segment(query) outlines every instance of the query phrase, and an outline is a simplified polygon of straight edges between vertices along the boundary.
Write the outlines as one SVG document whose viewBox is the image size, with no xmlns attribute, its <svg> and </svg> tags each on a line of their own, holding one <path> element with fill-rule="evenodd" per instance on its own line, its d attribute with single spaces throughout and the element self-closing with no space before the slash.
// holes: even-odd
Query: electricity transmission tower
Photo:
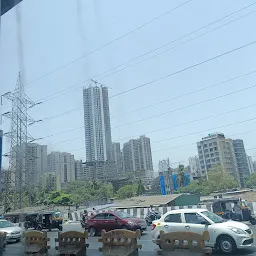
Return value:
<svg viewBox="0 0 256 256">
<path fill-rule="evenodd" d="M 5 213 L 9 209 L 16 210 L 14 209 L 19 209 L 29 204 L 29 194 L 24 191 L 28 191 L 27 186 L 34 185 L 28 183 L 29 179 L 26 166 L 27 160 L 27 154 L 26 149 L 28 141 L 32 141 L 33 140 L 27 131 L 28 124 L 33 122 L 32 118 L 29 117 L 27 113 L 28 109 L 36 105 L 25 93 L 24 88 L 22 81 L 21 73 L 19 73 L 17 81 L 15 91 L 5 93 L 5 94 L 1 96 L 11 101 L 12 101 L 12 111 L 4 113 L 3 116 L 11 119 L 11 131 L 3 134 L 10 138 L 10 152 L 4 155 L 5 156 L 9 157 L 9 168 L 4 176 L 3 186 L 4 198 L 4 203 Z"/>
</svg>

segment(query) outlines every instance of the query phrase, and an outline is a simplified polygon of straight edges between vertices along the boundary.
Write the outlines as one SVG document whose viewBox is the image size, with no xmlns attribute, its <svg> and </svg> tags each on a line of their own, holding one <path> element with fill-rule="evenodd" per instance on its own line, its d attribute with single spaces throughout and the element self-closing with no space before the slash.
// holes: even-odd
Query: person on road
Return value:
<svg viewBox="0 0 256 256">
<path fill-rule="evenodd" d="M 87 220 L 88 216 L 88 211 L 86 210 L 84 210 L 84 212 L 82 216 L 82 220 L 85 222 Z"/>
<path fill-rule="evenodd" d="M 95 216 L 96 212 L 96 210 L 97 209 L 93 208 L 91 214 L 90 218 L 91 216 L 91 218 Z"/>
<path fill-rule="evenodd" d="M 233 210 L 234 213 L 236 218 L 237 217 L 241 222 L 243 219 L 243 215 L 241 206 L 239 205 L 237 201 L 235 201 L 234 203 Z"/>
<path fill-rule="evenodd" d="M 150 205 L 149 209 L 148 210 L 148 215 L 154 215 L 155 213 L 155 209 L 154 211 L 153 205 Z"/>
</svg>

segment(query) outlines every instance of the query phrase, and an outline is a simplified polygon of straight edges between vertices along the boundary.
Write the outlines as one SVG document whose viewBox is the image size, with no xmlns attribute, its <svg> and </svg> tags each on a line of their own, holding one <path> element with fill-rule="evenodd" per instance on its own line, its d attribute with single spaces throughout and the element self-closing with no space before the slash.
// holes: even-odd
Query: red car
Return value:
<svg viewBox="0 0 256 256">
<path fill-rule="evenodd" d="M 104 230 L 108 231 L 116 229 L 122 229 L 135 230 L 139 229 L 143 231 L 147 229 L 147 225 L 144 219 L 135 218 L 128 214 L 124 212 L 118 211 L 111 211 L 109 212 L 99 213 L 87 221 L 85 229 L 88 229 L 89 233 L 90 236 L 94 236 L 98 234 L 100 234 L 101 230 L 106 229 Z"/>
</svg>

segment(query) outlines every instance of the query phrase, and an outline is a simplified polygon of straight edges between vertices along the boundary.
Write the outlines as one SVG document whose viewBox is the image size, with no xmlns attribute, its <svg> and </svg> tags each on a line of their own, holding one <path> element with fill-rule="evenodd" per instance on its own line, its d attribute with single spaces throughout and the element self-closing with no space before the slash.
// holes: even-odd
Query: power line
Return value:
<svg viewBox="0 0 256 256">
<path fill-rule="evenodd" d="M 115 119 L 119 117 L 121 117 L 127 114 L 135 112 L 152 107 L 156 106 L 160 104 L 165 103 L 169 101 L 174 100 L 181 98 L 185 96 L 191 95 L 198 92 L 218 86 L 222 85 L 228 82 L 233 81 L 252 74 L 255 73 L 256 73 L 256 69 L 252 71 L 248 72 L 238 76 L 227 79 L 217 83 L 207 86 L 185 93 L 179 95 L 162 101 L 139 108 L 128 112 L 126 112 L 118 116 L 111 117 L 111 119 Z M 70 113 L 73 112 L 80 110 L 80 108 L 74 108 L 76 109 L 69 110 L 53 116 L 42 120 L 43 121 L 51 120 L 65 115 Z M 177 110 L 173 110 L 171 111 L 176 111 L 180 109 L 175 109 Z M 119 127 L 115 127 L 112 129 L 117 128 Z"/>
<path fill-rule="evenodd" d="M 254 86 L 251 86 L 238 90 L 228 93 L 206 100 L 200 102 L 185 106 L 181 108 L 176 109 L 168 111 L 169 112 L 160 113 L 160 114 L 149 117 L 142 119 L 129 123 L 125 124 L 121 126 L 115 127 L 113 129 L 122 127 L 126 125 L 130 125 L 134 123 L 136 123 L 154 118 L 160 116 L 173 112 L 198 105 L 211 101 L 221 98 L 238 93 L 252 88 L 256 87 L 256 85 L 252 85 Z M 81 127 L 74 128 L 54 134 L 50 135 L 47 136 L 42 138 L 42 139 L 55 136 L 60 134 L 79 129 L 84 128 L 84 126 L 79 126 Z"/>
<path fill-rule="evenodd" d="M 254 40 L 254 41 L 228 51 L 213 57 L 203 61 L 197 63 L 187 67 L 174 72 L 156 79 L 150 81 L 132 88 L 116 94 L 110 97 L 111 98 L 113 98 L 127 93 L 138 89 L 146 86 L 157 82 L 162 80 L 176 75 L 194 68 L 206 63 L 207 63 L 222 57 L 250 46 L 256 43 L 256 40 Z"/>
<path fill-rule="evenodd" d="M 112 117 L 111 119 L 114 119 L 124 115 L 132 113 L 145 109 L 152 107 L 154 107 L 160 104 L 161 104 L 174 100 L 181 98 L 185 96 L 191 95 L 198 92 L 221 85 L 222 85 L 228 82 L 233 81 L 242 77 L 250 75 L 256 72 L 256 70 L 254 70 L 247 73 L 234 77 L 231 78 L 214 84 L 207 86 L 194 90 L 191 91 L 187 93 L 184 93 L 174 97 L 166 99 L 167 100 L 160 101 L 153 104 L 147 105 L 143 107 L 133 110 L 129 111 L 117 116 Z"/>
<path fill-rule="evenodd" d="M 194 0 L 187 0 L 181 4 L 167 11 L 148 21 L 120 36 L 91 51 L 84 55 L 80 56 L 80 57 L 73 60 L 64 65 L 61 66 L 45 74 L 33 80 L 26 84 L 27 85 L 35 82 L 42 79 L 43 78 L 53 74 L 69 66 L 82 59 L 86 58 L 91 55 L 114 43 L 128 36 L 133 33 L 150 24 L 165 16 L 174 11 L 193 1 Z"/>
<path fill-rule="evenodd" d="M 159 143 L 165 141 L 167 141 L 175 139 L 189 136 L 204 132 L 211 131 L 209 130 L 214 130 L 227 127 L 232 126 L 238 124 L 244 123 L 256 120 L 256 117 L 248 119 L 247 119 L 243 121 L 236 122 L 225 125 L 219 126 L 214 128 L 206 129 L 199 131 L 191 133 L 189 133 L 187 134 L 174 137 L 166 138 L 165 139 L 153 142 L 151 143 Z"/>
<path fill-rule="evenodd" d="M 150 131 L 146 133 L 147 135 L 150 134 L 163 131 L 166 130 L 168 130 L 172 128 L 179 127 L 193 123 L 198 122 L 209 119 L 224 115 L 235 112 L 249 108 L 253 107 L 256 105 L 254 104 L 248 106 L 236 109 L 225 112 L 201 118 L 189 121 L 177 124 L 163 128 L 158 129 L 151 131 Z M 131 137 L 131 136 L 123 138 L 120 138 L 116 140 L 121 141 L 131 139 L 140 135 L 141 134 L 137 134 L 137 135 Z"/>
<path fill-rule="evenodd" d="M 125 123 L 125 124 L 114 127 L 112 128 L 115 129 L 120 128 L 122 127 L 136 123 L 137 123 L 151 119 L 161 116 L 178 111 L 195 106 L 203 104 L 214 100 L 218 99 L 235 94 L 243 91 L 251 89 L 256 87 L 256 83 L 255 85 L 244 88 L 228 93 L 218 96 L 205 100 L 195 103 L 187 105 L 186 106 L 175 109 L 168 111 L 155 115 L 140 119 L 129 123 Z"/>
<path fill-rule="evenodd" d="M 157 132 L 172 129 L 170 128 L 178 127 L 201 121 L 212 118 L 228 114 L 242 110 L 243 110 L 254 107 L 256 106 L 256 104 L 252 104 L 254 105 L 245 106 L 245 107 L 238 108 L 228 111 L 205 117 L 198 119 L 193 120 L 181 123 L 171 126 L 155 130 L 151 131 L 146 133 L 146 135 Z M 77 137 L 62 141 L 50 144 L 48 145 L 50 146 L 66 142 L 72 141 L 78 139 L 84 138 L 84 136 L 80 136 L 78 137 Z M 140 134 L 136 134 L 136 135 L 123 138 L 120 138 L 115 141 L 118 141 L 126 140 L 131 139 L 140 136 Z"/>
<path fill-rule="evenodd" d="M 228 22 L 210 30 L 203 33 L 199 35 L 185 41 L 173 47 L 167 49 L 163 51 L 149 57 L 138 62 L 125 67 L 123 69 L 117 70 L 111 73 L 100 78 L 97 77 L 101 75 L 102 75 L 109 72 L 109 71 L 114 70 L 118 68 L 128 64 L 147 55 L 166 47 L 167 46 L 177 41 L 197 32 L 213 24 L 230 16 L 231 16 L 231 14 L 227 15 L 224 17 L 216 21 L 210 23 L 185 35 L 182 36 L 159 47 L 145 53 L 126 62 L 116 66 L 110 70 L 103 72 L 95 77 L 93 78 L 97 78 L 100 80 L 106 78 L 115 74 L 123 71 L 149 60 L 155 57 L 163 54 L 169 51 L 177 48 L 185 44 L 201 37 L 210 33 L 226 26 L 232 23 L 248 16 L 255 12 L 255 10 L 247 14 L 243 15 Z"/>
<path fill-rule="evenodd" d="M 158 131 L 168 130 L 172 128 L 186 125 L 192 123 L 201 121 L 212 118 L 228 114 L 242 110 L 254 107 L 256 106 L 256 104 L 252 104 L 254 105 L 251 105 L 235 109 L 217 114 L 194 120 L 186 122 L 185 122 L 171 126 L 148 132 L 145 134 L 147 135 L 151 133 L 160 132 Z M 48 145 L 50 146 L 66 142 L 75 140 L 76 139 L 80 139 L 85 137 L 83 136 L 78 136 L 80 137 L 72 138 L 67 140 L 61 141 L 54 143 Z M 123 140 L 131 139 L 135 137 L 140 136 L 138 134 L 131 137 L 122 138 L 117 139 L 118 141 Z M 243 134 L 245 133 L 237 133 L 239 134 L 235 134 L 232 136 L 236 135 Z M 159 142 L 150 142 L 153 144 Z M 43 137 L 45 138 L 50 137 L 52 136 L 46 136 L 48 137 Z M 80 127 L 78 128 L 83 128 L 84 126 Z M 244 132 L 247 133 L 249 132 Z M 74 130 L 73 128 L 72 130 Z M 254 131 L 253 129 L 252 131 Z"/>
<path fill-rule="evenodd" d="M 188 36 L 216 23 L 245 9 L 255 4 L 256 4 L 256 1 L 255 3 L 247 6 L 243 8 L 229 14 L 219 19 L 209 23 L 189 33 L 182 36 L 163 45 L 143 54 L 136 57 L 119 65 L 102 72 L 92 77 L 96 78 L 113 70 L 117 68 L 127 64 L 135 60 L 147 55 L 167 46 L 168 45 Z M 222 25 L 218 27 L 213 29 L 193 38 L 181 43 L 181 44 L 175 46 L 162 52 L 156 54 L 150 57 L 139 62 L 133 64 L 120 70 L 118 70 L 100 78 L 101 79 L 108 77 L 127 69 L 141 63 L 150 59 L 166 52 L 170 50 L 170 49 L 174 49 L 189 42 L 194 40 L 214 31 L 234 22 L 251 14 L 255 12 L 256 11 L 253 11 L 245 15 L 241 16 Z M 38 100 L 38 101 L 42 101 L 43 100 L 48 101 L 56 98 L 60 93 L 60 96 L 72 91 L 83 88 L 83 86 L 76 87 L 79 85 L 90 81 L 90 79 L 87 79 L 61 90 L 49 95 L 48 96 Z M 53 97 L 49 99 L 50 96 L 55 96 Z"/>
<path fill-rule="evenodd" d="M 193 135 L 204 132 L 207 132 L 211 130 L 215 130 L 217 129 L 226 127 L 235 125 L 252 121 L 256 120 L 256 117 L 248 119 L 245 120 L 232 123 L 225 125 L 207 129 L 191 133 L 178 136 L 162 140 L 163 141 L 152 142 L 152 144 L 160 142 L 174 139 L 183 137 L 187 137 Z M 154 153 L 171 149 L 175 149 L 180 147 L 184 147 L 187 146 L 192 145 L 192 143 L 190 144 L 180 145 L 163 149 L 152 151 L 152 153 Z M 70 150 L 71 152 L 85 149 L 85 147 L 80 147 L 82 148 L 78 148 Z M 247 132 L 251 132 L 253 131 L 249 131 Z M 194 145 L 197 143 L 193 143 Z M 242 133 L 247 133 L 245 132 L 244 132 Z"/>
</svg>

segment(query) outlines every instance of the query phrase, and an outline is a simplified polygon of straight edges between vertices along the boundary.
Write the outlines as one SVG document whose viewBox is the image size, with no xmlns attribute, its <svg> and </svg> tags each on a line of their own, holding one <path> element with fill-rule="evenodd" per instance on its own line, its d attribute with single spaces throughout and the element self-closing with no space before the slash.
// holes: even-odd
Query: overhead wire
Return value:
<svg viewBox="0 0 256 256">
<path fill-rule="evenodd" d="M 254 107 L 256 106 L 256 104 L 252 104 L 252 105 L 247 106 L 230 110 L 230 111 L 223 112 L 197 119 L 189 121 L 184 122 L 167 127 L 147 132 L 144 134 L 148 136 L 150 134 L 166 130 L 170 130 L 172 128 L 184 126 L 189 124 L 217 117 L 228 114 L 243 110 Z M 67 140 L 61 141 L 55 143 L 49 144 L 50 146 L 67 142 L 77 140 L 75 139 L 80 139 L 85 137 L 83 136 L 77 136 L 79 137 L 72 138 Z M 121 138 L 116 139 L 116 141 L 122 141 L 131 139 L 139 136 L 142 134 L 137 134 L 132 136 Z"/>
<path fill-rule="evenodd" d="M 95 79 L 100 76 L 110 71 L 119 67 L 127 64 L 135 60 L 147 55 L 167 46 L 168 45 L 188 36 L 216 23 L 245 9 L 255 4 L 256 4 L 256 1 L 255 3 L 238 10 L 238 11 L 233 12 L 219 19 L 209 23 L 180 37 L 152 50 L 136 57 L 117 66 L 109 69 L 96 75 L 92 76 L 94 80 Z M 38 100 L 39 101 L 44 101 L 45 99 L 45 102 L 66 94 L 66 93 L 71 92 L 75 90 L 83 88 L 83 86 L 76 87 L 79 86 L 77 85 L 84 84 L 92 79 L 86 79 L 64 89 L 58 91 L 45 97 Z M 170 49 L 175 49 L 178 47 L 205 35 L 230 24 L 255 12 L 255 10 L 245 15 L 241 16 L 215 28 L 200 35 L 181 43 Z M 168 49 L 164 51 L 156 54 L 148 58 L 136 63 L 124 68 L 125 69 L 119 70 L 118 70 L 101 78 L 100 79 L 100 80 L 113 75 L 141 63 L 159 55 L 165 53 L 165 52 L 171 50 L 169 49 Z"/>
<path fill-rule="evenodd" d="M 129 125 L 147 120 L 173 112 L 178 111 L 183 109 L 188 108 L 205 103 L 221 98 L 235 94 L 243 91 L 251 89 L 256 87 L 256 83 L 255 85 L 243 88 L 232 92 L 217 96 L 218 97 L 211 98 L 207 100 L 202 101 L 192 104 L 179 108 L 171 110 L 167 112 L 161 113 L 157 115 L 152 116 L 131 122 L 121 126 L 112 128 L 112 129 L 119 128 L 124 126 Z M 84 128 L 84 126 L 81 126 L 77 128 L 73 128 L 66 131 L 62 131 L 61 133 L 63 133 L 71 131 L 82 128 Z M 49 135 L 45 137 L 42 138 L 52 137 L 56 135 Z M 59 135 L 59 133 L 55 134 L 58 135 Z"/>
<path fill-rule="evenodd" d="M 128 114 L 142 110 L 152 107 L 171 101 L 181 98 L 185 96 L 188 96 L 205 90 L 208 89 L 219 86 L 232 81 L 239 79 L 252 74 L 256 73 L 256 70 L 252 70 L 252 71 L 233 77 L 230 78 L 217 83 L 200 88 L 186 93 L 186 92 L 176 96 L 169 98 L 165 100 L 154 103 L 128 112 L 122 113 L 122 114 L 117 116 L 111 117 L 111 119 L 115 119 L 119 117 L 123 117 L 124 115 Z M 72 112 L 74 112 L 79 110 L 82 108 L 74 108 L 76 109 L 69 110 L 45 119 L 42 119 L 42 121 L 47 120 L 49 120 L 63 116 Z"/>
<path fill-rule="evenodd" d="M 234 48 L 233 49 L 220 54 L 215 56 L 199 62 L 184 68 L 178 70 L 169 74 L 150 81 L 134 87 L 123 91 L 112 96 L 109 98 L 113 98 L 127 93 L 149 85 L 165 79 L 171 77 L 189 70 L 194 68 L 212 61 L 218 59 L 222 57 L 238 51 L 247 47 L 254 45 L 256 42 L 256 40 L 255 40 L 248 43 L 238 47 Z"/>
<path fill-rule="evenodd" d="M 169 14 L 174 11 L 193 1 L 194 0 L 188 0 L 171 9 L 146 22 L 129 31 L 118 37 L 112 40 L 93 50 L 84 55 L 81 56 L 57 68 L 43 75 L 42 75 L 35 79 L 25 84 L 27 85 L 35 82 L 53 74 L 73 64 L 82 59 L 86 58 L 91 55 L 114 43 L 128 36 L 146 26 Z"/>
<path fill-rule="evenodd" d="M 151 119 L 161 116 L 178 111 L 195 106 L 197 106 L 211 101 L 222 98 L 228 96 L 244 91 L 251 89 L 256 87 L 256 83 L 255 85 L 244 88 L 231 92 L 218 96 L 205 100 L 191 104 L 187 105 L 186 106 L 171 110 L 161 113 L 144 118 L 128 123 L 125 123 L 125 124 L 113 127 L 113 129 L 121 128 L 122 127 L 133 124 L 137 123 Z"/>
</svg>

